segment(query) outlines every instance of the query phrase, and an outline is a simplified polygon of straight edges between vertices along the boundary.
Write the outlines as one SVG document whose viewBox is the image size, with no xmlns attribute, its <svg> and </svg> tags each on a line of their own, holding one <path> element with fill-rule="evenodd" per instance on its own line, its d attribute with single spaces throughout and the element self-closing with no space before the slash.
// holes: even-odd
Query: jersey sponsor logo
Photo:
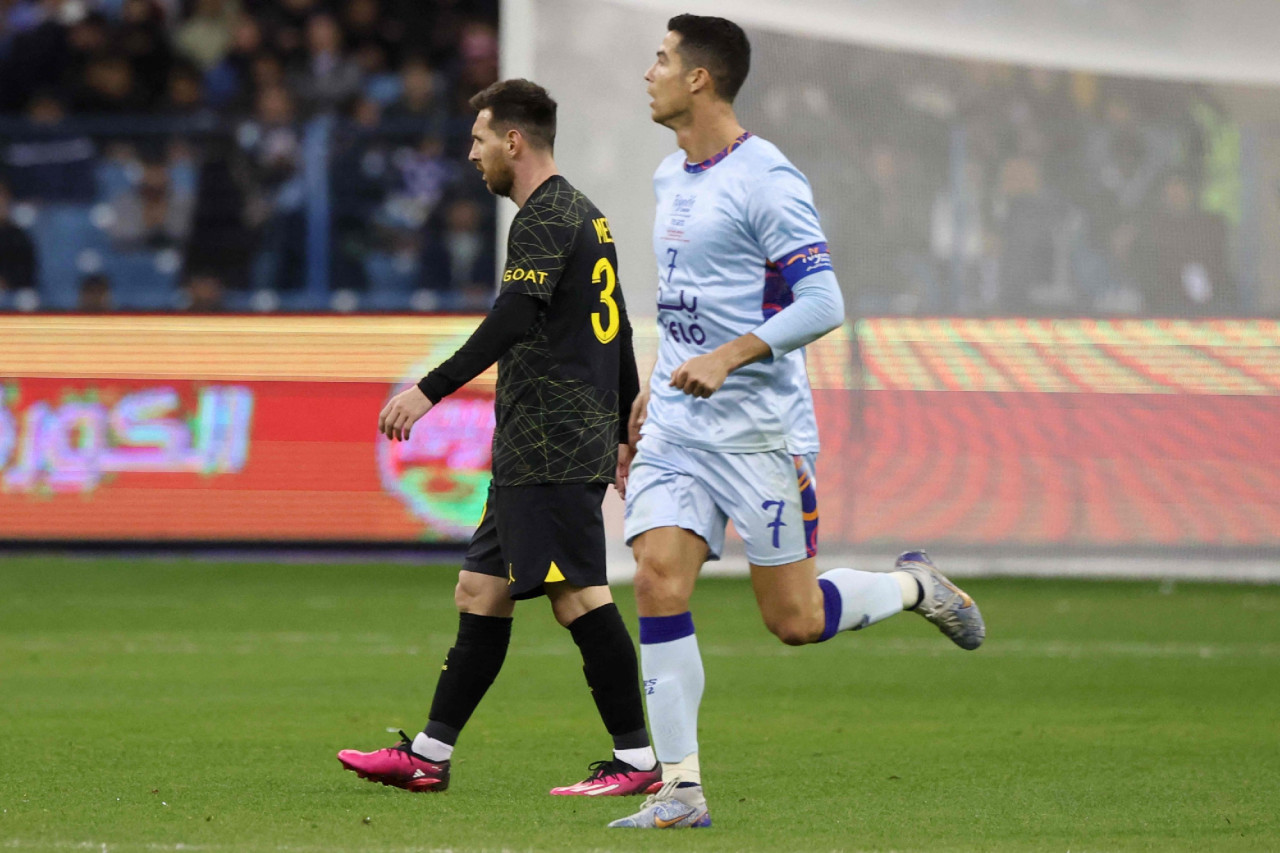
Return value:
<svg viewBox="0 0 1280 853">
<path fill-rule="evenodd" d="M 663 301 L 661 295 L 657 306 L 660 316 L 659 321 L 670 340 L 700 346 L 706 342 L 707 336 L 702 327 L 697 324 L 698 295 L 692 295 L 686 303 L 685 291 L 681 288 L 677 302 Z M 662 312 L 679 312 L 680 316 L 677 320 L 661 317 Z"/>
<path fill-rule="evenodd" d="M 697 197 L 695 194 L 685 195 L 676 194 L 672 200 L 668 213 L 666 233 L 664 239 L 686 242 L 684 230 L 692 216 Z"/>
<path fill-rule="evenodd" d="M 504 282 L 520 281 L 525 280 L 541 284 L 545 284 L 548 276 L 547 272 L 533 270 L 529 270 L 522 268 L 508 269 L 504 274 L 503 279 Z"/>
<path fill-rule="evenodd" d="M 596 233 L 598 244 L 614 243 L 609 227 L 606 216 L 591 220 Z"/>
</svg>

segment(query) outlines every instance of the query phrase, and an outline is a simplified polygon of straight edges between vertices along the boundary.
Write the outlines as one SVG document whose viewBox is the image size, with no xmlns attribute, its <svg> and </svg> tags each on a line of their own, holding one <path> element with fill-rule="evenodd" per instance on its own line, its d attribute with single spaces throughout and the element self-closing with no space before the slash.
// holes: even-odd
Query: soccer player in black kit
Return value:
<svg viewBox="0 0 1280 853">
<path fill-rule="evenodd" d="M 547 595 L 558 623 L 567 628 L 581 651 L 586 679 L 615 748 L 610 760 L 593 763 L 587 780 L 550 791 L 559 795 L 624 795 L 645 793 L 660 786 L 661 776 L 645 727 L 635 649 L 607 586 L 602 502 L 606 489 L 629 460 L 627 420 L 639 387 L 631 331 L 618 281 L 616 251 L 605 215 L 558 173 L 553 155 L 557 105 L 540 85 L 517 79 L 497 82 L 470 100 L 477 111 L 470 156 L 492 193 L 511 198 L 520 208 L 510 228 L 507 261 L 499 294 L 488 316 L 459 351 L 417 383 L 389 400 L 379 416 L 379 431 L 394 440 L 407 440 L 414 425 L 435 404 L 498 361 L 492 482 L 484 515 L 466 553 L 455 597 L 461 615 L 457 637 L 444 662 L 425 730 L 393 747 L 369 753 L 343 749 L 338 760 L 365 779 L 413 791 L 442 791 L 449 785 L 450 756 L 458 735 L 501 668 L 508 647 L 515 600 Z"/>
</svg>

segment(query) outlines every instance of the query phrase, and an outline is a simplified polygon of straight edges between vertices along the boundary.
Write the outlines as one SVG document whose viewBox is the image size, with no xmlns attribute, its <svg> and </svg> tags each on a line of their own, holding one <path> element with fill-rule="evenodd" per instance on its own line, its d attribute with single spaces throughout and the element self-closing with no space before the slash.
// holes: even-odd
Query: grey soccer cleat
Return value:
<svg viewBox="0 0 1280 853">
<path fill-rule="evenodd" d="M 942 574 L 924 551 L 906 551 L 896 559 L 895 569 L 910 574 L 919 584 L 924 593 L 914 610 L 939 627 L 941 631 L 961 648 L 971 650 L 978 648 L 985 640 L 985 624 L 978 607 L 971 597 Z"/>
<path fill-rule="evenodd" d="M 613 821 L 607 825 L 612 828 L 659 828 L 699 828 L 711 826 L 711 821 L 701 786 L 673 779 L 666 782 L 660 790 L 646 799 L 641 809 L 633 815 Z"/>
</svg>

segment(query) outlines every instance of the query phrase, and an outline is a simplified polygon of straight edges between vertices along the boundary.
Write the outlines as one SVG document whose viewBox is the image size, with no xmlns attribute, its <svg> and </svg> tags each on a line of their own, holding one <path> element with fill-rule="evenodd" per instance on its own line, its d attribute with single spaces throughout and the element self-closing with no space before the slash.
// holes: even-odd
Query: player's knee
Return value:
<svg viewBox="0 0 1280 853">
<path fill-rule="evenodd" d="M 461 612 L 471 612 L 477 603 L 478 597 L 477 591 L 463 580 L 460 579 L 455 588 L 455 594 L 454 599 L 456 608 Z"/>
<path fill-rule="evenodd" d="M 460 573 L 458 584 L 455 588 L 455 605 L 459 612 L 471 613 L 483 615 L 505 616 L 512 606 L 505 594 L 505 585 L 486 576 L 465 572 Z"/>
<path fill-rule="evenodd" d="M 670 612 L 688 609 L 688 592 L 682 578 L 674 572 L 663 571 L 662 567 L 649 563 L 641 562 L 637 567 L 634 583 L 636 599 L 644 609 Z"/>
<path fill-rule="evenodd" d="M 823 626 L 815 620 L 799 614 L 766 617 L 765 622 L 769 631 L 783 643 L 790 646 L 799 646 L 816 642 L 821 636 Z"/>
</svg>

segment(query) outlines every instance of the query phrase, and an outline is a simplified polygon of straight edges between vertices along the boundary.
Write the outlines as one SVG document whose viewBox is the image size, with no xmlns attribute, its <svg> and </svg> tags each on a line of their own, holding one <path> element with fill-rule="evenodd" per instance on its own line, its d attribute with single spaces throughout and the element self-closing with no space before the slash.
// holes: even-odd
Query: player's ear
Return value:
<svg viewBox="0 0 1280 853">
<path fill-rule="evenodd" d="M 506 133 L 504 139 L 505 150 L 508 156 L 514 157 L 524 144 L 524 140 L 522 135 L 517 128 L 511 128 Z"/>
<path fill-rule="evenodd" d="M 712 78 L 706 68 L 700 67 L 696 67 L 687 73 L 686 78 L 692 95 L 704 90 L 711 90 L 713 83 Z"/>
</svg>

